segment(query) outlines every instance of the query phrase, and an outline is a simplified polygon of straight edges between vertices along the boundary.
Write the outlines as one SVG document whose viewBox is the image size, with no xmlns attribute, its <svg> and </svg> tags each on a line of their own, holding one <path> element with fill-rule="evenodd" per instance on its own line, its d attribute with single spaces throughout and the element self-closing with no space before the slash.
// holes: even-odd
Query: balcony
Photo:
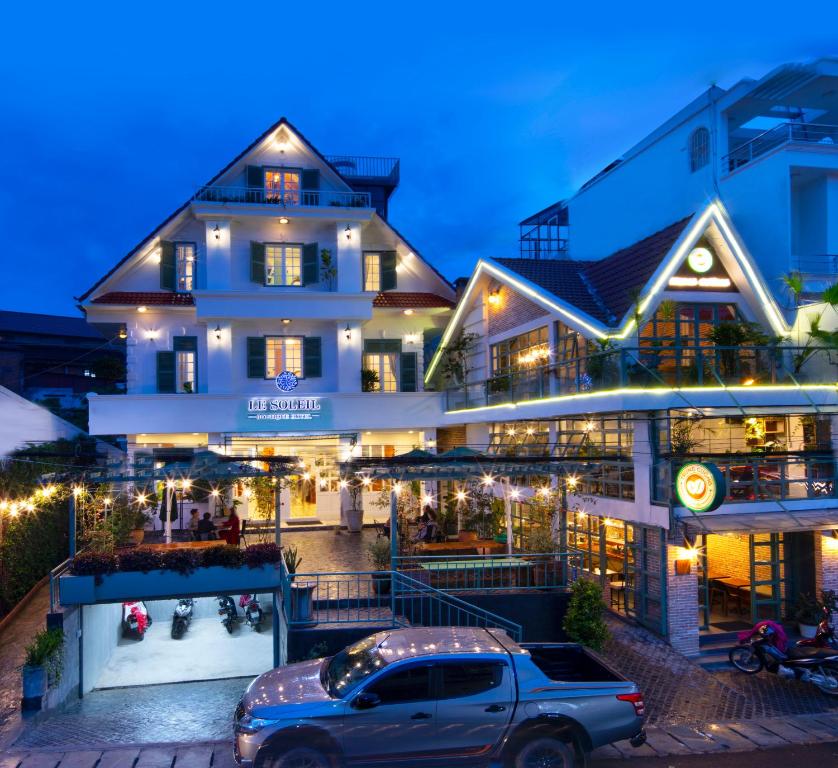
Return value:
<svg viewBox="0 0 838 768">
<path fill-rule="evenodd" d="M 730 173 L 757 158 L 785 145 L 814 146 L 821 148 L 838 150 L 838 126 L 791 122 L 781 124 L 762 133 L 738 147 L 722 158 L 722 171 Z"/>
<path fill-rule="evenodd" d="M 835 363 L 831 355 L 838 355 L 835 351 L 825 348 L 773 346 L 705 347 L 688 346 L 676 347 L 621 348 L 552 364 L 521 369 L 497 375 L 489 379 L 446 389 L 446 410 L 451 411 L 538 400 L 543 398 L 601 392 L 617 389 L 635 389 L 639 392 L 650 389 L 813 384 L 836 385 Z"/>
<path fill-rule="evenodd" d="M 327 161 L 347 180 L 381 184 L 394 187 L 398 185 L 400 176 L 400 162 L 398 158 L 384 157 L 333 155 L 326 155 Z"/>
<path fill-rule="evenodd" d="M 322 190 L 294 190 L 282 192 L 261 188 L 250 187 L 201 186 L 192 198 L 195 202 L 271 205 L 281 208 L 372 208 L 369 192 Z"/>
</svg>

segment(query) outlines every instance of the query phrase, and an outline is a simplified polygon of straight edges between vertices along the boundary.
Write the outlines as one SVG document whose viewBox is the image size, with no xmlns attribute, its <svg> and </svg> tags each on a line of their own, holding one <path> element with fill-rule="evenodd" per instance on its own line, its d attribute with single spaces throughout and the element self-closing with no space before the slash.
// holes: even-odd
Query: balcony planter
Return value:
<svg viewBox="0 0 838 768">
<path fill-rule="evenodd" d="M 42 701 L 47 689 L 47 669 L 43 666 L 22 666 L 22 690 L 21 709 L 30 711 L 35 710 L 40 710 L 42 706 Z"/>
<path fill-rule="evenodd" d="M 363 509 L 353 509 L 351 508 L 346 510 L 345 516 L 348 532 L 357 533 L 361 532 L 363 525 Z"/>
<path fill-rule="evenodd" d="M 281 572 L 278 566 L 269 564 L 256 568 L 229 568 L 220 566 L 200 567 L 188 574 L 167 570 L 158 570 L 146 572 L 115 572 L 97 577 L 90 576 L 61 575 L 60 580 L 60 601 L 62 605 L 71 605 L 171 598 L 181 597 L 185 595 L 212 595 L 228 593 L 269 592 L 277 590 L 281 583 Z"/>
</svg>

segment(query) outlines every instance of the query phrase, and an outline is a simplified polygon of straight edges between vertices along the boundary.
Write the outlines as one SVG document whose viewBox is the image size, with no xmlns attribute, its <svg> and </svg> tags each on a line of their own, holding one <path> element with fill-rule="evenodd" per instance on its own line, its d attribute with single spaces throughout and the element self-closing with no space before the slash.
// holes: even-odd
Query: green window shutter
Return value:
<svg viewBox="0 0 838 768">
<path fill-rule="evenodd" d="M 173 242 L 167 241 L 161 241 L 160 280 L 160 289 L 174 291 L 176 287 L 175 250 Z"/>
<path fill-rule="evenodd" d="M 197 352 L 197 336 L 175 336 L 173 339 L 173 349 L 175 352 L 182 351 L 186 351 Z"/>
<path fill-rule="evenodd" d="M 158 393 L 175 393 L 176 386 L 175 381 L 175 352 L 171 351 L 157 351 L 157 389 Z"/>
<path fill-rule="evenodd" d="M 251 241 L 251 250 L 250 277 L 251 281 L 263 285 L 265 284 L 265 248 L 264 243 Z"/>
<path fill-rule="evenodd" d="M 314 284 L 319 282 L 318 243 L 310 243 L 303 246 L 302 267 L 302 285 Z"/>
<path fill-rule="evenodd" d="M 264 379 L 266 372 L 266 358 L 265 341 L 264 337 L 247 337 L 247 378 L 255 378 Z"/>
<path fill-rule="evenodd" d="M 320 186 L 320 171 L 317 169 L 303 169 L 301 177 L 302 190 L 319 190 Z"/>
<path fill-rule="evenodd" d="M 397 284 L 396 271 L 397 255 L 395 251 L 386 251 L 381 253 L 380 258 L 380 288 L 382 291 L 395 289 Z"/>
<path fill-rule="evenodd" d="M 379 339 L 364 339 L 364 353 L 372 354 L 393 353 L 399 353 L 401 350 L 401 340 Z"/>
<path fill-rule="evenodd" d="M 246 171 L 246 182 L 248 188 L 264 188 L 264 172 L 262 166 L 247 166 Z"/>
<path fill-rule="evenodd" d="M 304 337 L 303 342 L 303 374 L 305 378 L 317 378 L 322 376 L 322 368 L 321 337 Z"/>
<path fill-rule="evenodd" d="M 400 358 L 400 390 L 403 392 L 417 392 L 417 372 L 418 364 L 417 353 L 413 352 L 402 352 Z"/>
</svg>

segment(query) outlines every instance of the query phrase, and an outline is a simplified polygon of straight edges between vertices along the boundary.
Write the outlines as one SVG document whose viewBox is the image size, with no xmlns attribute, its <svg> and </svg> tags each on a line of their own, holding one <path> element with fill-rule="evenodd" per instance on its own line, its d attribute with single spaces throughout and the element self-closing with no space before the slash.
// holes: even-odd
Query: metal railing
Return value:
<svg viewBox="0 0 838 768">
<path fill-rule="evenodd" d="M 312 592 L 311 614 L 301 618 L 295 614 L 290 583 L 283 564 L 283 594 L 289 627 L 311 626 L 314 621 L 318 624 L 357 624 L 381 627 L 429 626 L 465 626 L 503 629 L 514 639 L 521 640 L 522 626 L 398 571 L 361 571 L 355 572 L 294 574 L 294 585 L 304 586 Z"/>
<path fill-rule="evenodd" d="M 724 170 L 730 172 L 750 162 L 754 159 L 786 144 L 816 144 L 821 146 L 838 148 L 838 126 L 809 123 L 787 122 L 777 126 L 762 133 L 738 147 L 722 158 L 722 166 Z"/>
<path fill-rule="evenodd" d="M 390 184 L 398 184 L 400 173 L 400 159 L 392 157 L 356 156 L 346 155 L 325 155 L 328 162 L 345 178 L 358 178 L 382 180 Z"/>
<path fill-rule="evenodd" d="M 794 454 L 755 456 L 746 454 L 735 456 L 690 455 L 688 459 L 666 459 L 657 462 L 653 469 L 653 495 L 655 501 L 666 503 L 675 498 L 673 479 L 679 467 L 686 461 L 709 461 L 716 465 L 725 477 L 726 490 L 725 503 L 756 501 L 778 501 L 802 499 L 836 498 L 836 466 L 835 457 L 828 453 L 813 454 Z"/>
<path fill-rule="evenodd" d="M 834 383 L 838 352 L 824 347 L 765 346 L 655 346 L 614 349 L 547 365 L 530 367 L 500 374 L 488 379 L 446 389 L 446 409 L 450 411 L 541 399 L 545 397 L 598 391 L 617 388 L 686 387 L 814 383 Z"/>
<path fill-rule="evenodd" d="M 441 592 L 461 591 L 476 591 L 483 592 L 555 589 L 567 586 L 569 574 L 568 553 L 554 553 L 537 554 L 523 553 L 488 555 L 418 555 L 397 557 L 396 564 L 398 572 Z"/>
<path fill-rule="evenodd" d="M 283 208 L 314 207 L 371 208 L 370 193 L 364 192 L 325 190 L 289 190 L 283 191 L 252 187 L 203 186 L 199 187 L 192 199 L 199 202 L 259 204 L 275 205 Z"/>
<path fill-rule="evenodd" d="M 60 606 L 60 576 L 68 570 L 73 558 L 68 558 L 50 571 L 49 576 L 49 589 L 50 611 L 52 613 L 56 612 Z"/>
</svg>

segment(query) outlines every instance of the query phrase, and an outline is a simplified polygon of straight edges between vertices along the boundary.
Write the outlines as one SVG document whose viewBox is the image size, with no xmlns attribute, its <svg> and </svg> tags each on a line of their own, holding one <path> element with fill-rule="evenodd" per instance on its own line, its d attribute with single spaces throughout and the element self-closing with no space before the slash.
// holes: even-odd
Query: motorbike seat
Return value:
<svg viewBox="0 0 838 768">
<path fill-rule="evenodd" d="M 790 648 L 789 653 L 789 657 L 793 659 L 838 657 L 838 650 L 828 647 L 824 648 L 820 648 L 812 646 L 805 646 L 795 645 Z"/>
</svg>

